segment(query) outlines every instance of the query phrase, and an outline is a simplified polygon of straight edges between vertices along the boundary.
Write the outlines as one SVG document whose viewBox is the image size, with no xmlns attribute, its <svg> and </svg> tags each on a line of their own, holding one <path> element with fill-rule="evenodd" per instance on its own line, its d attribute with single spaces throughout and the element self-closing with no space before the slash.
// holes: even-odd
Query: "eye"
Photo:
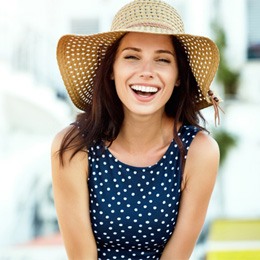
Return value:
<svg viewBox="0 0 260 260">
<path fill-rule="evenodd" d="M 126 55 L 124 58 L 128 60 L 138 60 L 139 58 L 137 56 L 131 55 Z"/>
<path fill-rule="evenodd" d="M 171 60 L 166 58 L 158 58 L 156 61 L 163 63 L 169 63 L 167 64 L 171 63 Z"/>
</svg>

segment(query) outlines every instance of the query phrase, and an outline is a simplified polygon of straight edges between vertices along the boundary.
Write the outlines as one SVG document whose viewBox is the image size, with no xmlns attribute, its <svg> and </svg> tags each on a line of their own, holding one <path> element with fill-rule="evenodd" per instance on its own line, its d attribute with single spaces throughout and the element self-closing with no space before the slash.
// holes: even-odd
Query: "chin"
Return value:
<svg viewBox="0 0 260 260">
<path fill-rule="evenodd" d="M 137 108 L 139 109 L 133 108 L 126 108 L 125 110 L 125 114 L 127 113 L 138 116 L 153 116 L 158 115 L 158 113 L 162 114 L 164 110 L 164 108 L 153 108 L 144 107 L 140 108 Z"/>
</svg>

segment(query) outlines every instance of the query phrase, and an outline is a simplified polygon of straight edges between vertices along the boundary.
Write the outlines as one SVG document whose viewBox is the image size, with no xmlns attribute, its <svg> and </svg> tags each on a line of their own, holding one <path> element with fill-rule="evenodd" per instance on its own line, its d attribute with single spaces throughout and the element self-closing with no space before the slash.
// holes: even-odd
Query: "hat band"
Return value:
<svg viewBox="0 0 260 260">
<path fill-rule="evenodd" d="M 152 27 L 168 30 L 172 30 L 172 28 L 165 25 L 160 24 L 156 23 L 145 22 L 147 23 L 141 22 L 143 23 L 139 23 L 131 24 L 132 25 L 125 27 L 128 29 L 132 28 L 133 27 Z"/>
</svg>

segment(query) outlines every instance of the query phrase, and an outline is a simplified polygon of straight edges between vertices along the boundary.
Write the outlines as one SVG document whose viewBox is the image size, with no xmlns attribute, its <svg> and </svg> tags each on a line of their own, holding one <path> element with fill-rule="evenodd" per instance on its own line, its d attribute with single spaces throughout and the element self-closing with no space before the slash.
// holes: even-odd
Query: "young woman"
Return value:
<svg viewBox="0 0 260 260">
<path fill-rule="evenodd" d="M 174 8 L 164 2 L 156 0 L 141 0 L 131 2 L 122 8 L 115 17 L 110 32 L 84 36 L 68 35 L 62 37 L 59 42 L 57 52 L 59 67 L 70 97 L 76 106 L 83 111 L 77 117 L 74 123 L 57 134 L 53 142 L 52 151 L 52 171 L 55 202 L 60 229 L 69 259 L 77 260 L 112 259 L 151 259 L 182 260 L 189 259 L 202 227 L 217 174 L 219 159 L 219 149 L 215 141 L 199 123 L 204 121 L 199 110 L 213 104 L 217 110 L 218 100 L 209 88 L 217 69 L 219 58 L 216 45 L 208 38 L 184 34 L 182 20 Z"/>
</svg>

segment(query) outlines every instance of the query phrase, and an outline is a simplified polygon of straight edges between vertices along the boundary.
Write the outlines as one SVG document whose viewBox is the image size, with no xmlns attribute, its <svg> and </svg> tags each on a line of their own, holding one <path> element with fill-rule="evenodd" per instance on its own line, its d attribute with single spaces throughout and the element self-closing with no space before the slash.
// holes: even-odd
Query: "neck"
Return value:
<svg viewBox="0 0 260 260">
<path fill-rule="evenodd" d="M 144 167 L 153 165 L 159 161 L 165 153 L 170 144 L 173 139 L 173 135 L 174 119 L 167 117 L 164 113 L 151 116 L 139 116 L 133 115 L 129 116 L 125 116 L 125 118 L 119 134 L 115 140 L 114 140 L 109 149 L 118 160 L 125 163 L 129 165 L 140 167 Z"/>
<path fill-rule="evenodd" d="M 119 142 L 121 146 L 122 144 L 129 151 L 135 151 L 144 152 L 154 147 L 161 147 L 167 145 L 172 141 L 173 137 L 173 119 L 168 117 L 164 114 L 159 114 L 151 116 L 134 116 L 136 115 L 127 116 L 124 121 L 120 133 L 115 141 Z"/>
</svg>

